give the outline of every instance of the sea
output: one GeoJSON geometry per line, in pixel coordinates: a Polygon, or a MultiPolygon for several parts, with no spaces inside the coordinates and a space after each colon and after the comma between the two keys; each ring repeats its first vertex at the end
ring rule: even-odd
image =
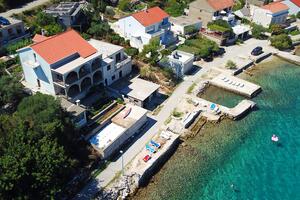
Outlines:
{"type": "MultiPolygon", "coordinates": [[[[137,200],[263,200],[300,200],[300,66],[275,58],[253,67],[252,75],[243,74],[239,77],[262,86],[262,92],[252,100],[257,103],[257,108],[239,121],[224,120],[218,124],[206,124],[199,134],[194,137],[183,142],[172,156],[161,168],[145,187],[141,188],[132,199],[137,200]],[[273,133],[279,137],[279,142],[274,144],[271,140],[273,133]]],[[[210,86],[201,97],[220,104],[232,107],[245,98],[241,96],[210,86]]]]}

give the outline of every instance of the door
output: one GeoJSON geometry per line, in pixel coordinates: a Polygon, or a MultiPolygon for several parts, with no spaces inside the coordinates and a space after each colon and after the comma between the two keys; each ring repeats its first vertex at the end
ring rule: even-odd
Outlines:
{"type": "Polygon", "coordinates": [[[40,81],[41,80],[37,79],[37,84],[40,89],[41,86],[40,81]]]}

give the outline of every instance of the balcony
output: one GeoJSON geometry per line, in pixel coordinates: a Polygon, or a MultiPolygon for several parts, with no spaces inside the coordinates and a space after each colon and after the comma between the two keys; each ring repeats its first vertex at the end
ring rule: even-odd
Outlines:
{"type": "Polygon", "coordinates": [[[157,31],[151,31],[146,33],[149,34],[151,38],[159,36],[163,34],[164,34],[165,30],[163,29],[161,29],[157,31]]]}
{"type": "Polygon", "coordinates": [[[96,70],[100,69],[101,65],[101,61],[100,58],[95,59],[92,63],[92,72],[96,71],[96,70]]]}
{"type": "Polygon", "coordinates": [[[116,70],[117,70],[131,62],[131,58],[129,57],[127,57],[127,58],[120,62],[116,63],[116,70]]]}
{"type": "Polygon", "coordinates": [[[70,72],[66,77],[65,80],[65,84],[72,84],[79,80],[78,78],[78,74],[75,72],[74,71],[70,72]]]}

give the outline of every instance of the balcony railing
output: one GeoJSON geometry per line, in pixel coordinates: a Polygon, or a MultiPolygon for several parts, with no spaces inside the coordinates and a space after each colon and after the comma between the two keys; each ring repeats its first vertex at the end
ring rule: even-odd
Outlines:
{"type": "Polygon", "coordinates": [[[131,58],[129,57],[126,58],[126,59],[118,63],[116,63],[116,69],[119,69],[130,62],[131,62],[131,58]]]}

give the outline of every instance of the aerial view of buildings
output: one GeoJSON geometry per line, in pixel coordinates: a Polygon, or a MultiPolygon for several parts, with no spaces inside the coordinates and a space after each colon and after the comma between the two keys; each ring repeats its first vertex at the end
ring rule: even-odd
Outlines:
{"type": "Polygon", "coordinates": [[[104,1],[96,0],[70,1],[26,0],[19,2],[4,0],[0,2],[0,185],[0,199],[185,199],[298,199],[300,176],[297,161],[300,157],[299,150],[299,109],[300,41],[300,0],[182,0],[141,1],[137,0],[104,1]]]}

